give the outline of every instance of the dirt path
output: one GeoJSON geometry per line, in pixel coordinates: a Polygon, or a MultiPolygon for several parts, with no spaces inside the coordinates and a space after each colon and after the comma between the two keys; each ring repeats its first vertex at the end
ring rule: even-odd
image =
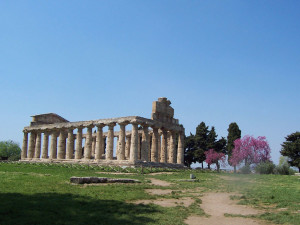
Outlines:
{"type": "Polygon", "coordinates": [[[204,224],[217,225],[241,225],[239,224],[248,225],[254,225],[265,224],[260,221],[252,219],[247,218],[231,217],[225,217],[224,215],[225,213],[229,214],[248,215],[253,215],[258,214],[263,212],[252,208],[248,206],[241,205],[237,205],[235,201],[230,200],[230,193],[208,193],[201,198],[202,200],[201,208],[205,211],[205,213],[211,216],[208,218],[196,216],[191,216],[186,219],[185,223],[189,225],[200,225],[204,224]]]}
{"type": "Polygon", "coordinates": [[[162,186],[164,187],[172,185],[172,183],[165,181],[153,178],[149,178],[149,179],[153,185],[162,186]]]}
{"type": "Polygon", "coordinates": [[[162,206],[163,207],[173,207],[180,206],[189,207],[195,201],[192,198],[188,197],[184,198],[176,199],[165,199],[147,200],[138,200],[132,203],[139,204],[150,204],[150,203],[162,206]]]}

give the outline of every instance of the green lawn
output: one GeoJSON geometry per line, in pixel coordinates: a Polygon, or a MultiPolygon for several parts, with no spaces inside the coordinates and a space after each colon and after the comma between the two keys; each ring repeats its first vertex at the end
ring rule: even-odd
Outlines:
{"type": "Polygon", "coordinates": [[[280,224],[299,224],[300,218],[300,183],[299,177],[293,176],[267,175],[235,175],[231,174],[193,171],[199,182],[183,182],[177,180],[189,178],[190,171],[181,171],[170,174],[155,175],[155,178],[175,183],[172,187],[157,187],[163,189],[173,189],[172,194],[158,197],[146,193],[145,189],[153,188],[147,179],[154,176],[149,175],[149,168],[142,171],[147,174],[142,175],[139,170],[125,169],[129,172],[137,171],[136,175],[127,174],[117,175],[96,173],[107,169],[97,167],[93,168],[84,166],[67,167],[63,165],[24,164],[0,163],[0,224],[109,224],[183,224],[184,219],[190,214],[206,216],[201,208],[201,200],[189,193],[198,192],[202,193],[214,191],[220,191],[233,192],[233,198],[239,198],[241,204],[247,204],[266,209],[268,212],[258,216],[259,218],[280,224]],[[110,184],[93,186],[83,185],[74,185],[69,183],[70,176],[91,176],[125,178],[131,178],[140,180],[141,184],[110,184]],[[171,198],[179,198],[184,196],[191,196],[197,201],[189,207],[180,206],[165,208],[154,204],[144,205],[137,205],[129,202],[140,199],[171,198]],[[234,193],[242,193],[241,197],[236,197],[234,193]]]}

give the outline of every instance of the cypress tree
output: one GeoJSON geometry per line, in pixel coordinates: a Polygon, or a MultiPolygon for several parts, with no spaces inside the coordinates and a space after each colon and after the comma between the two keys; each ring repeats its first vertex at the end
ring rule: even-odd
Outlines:
{"type": "MultiPolygon", "coordinates": [[[[230,164],[230,160],[232,153],[233,148],[234,150],[234,141],[237,139],[241,138],[241,131],[238,126],[237,123],[234,122],[230,124],[228,130],[227,142],[228,160],[229,166],[230,164]]],[[[236,167],[234,167],[234,171],[236,171],[236,167]]]]}

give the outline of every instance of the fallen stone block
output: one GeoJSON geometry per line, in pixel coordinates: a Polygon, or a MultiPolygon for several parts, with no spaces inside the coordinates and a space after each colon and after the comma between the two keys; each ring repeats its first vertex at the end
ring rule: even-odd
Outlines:
{"type": "Polygon", "coordinates": [[[95,177],[71,177],[70,180],[71,183],[79,184],[83,184],[100,183],[140,183],[140,181],[135,179],[117,178],[113,178],[95,177]]]}

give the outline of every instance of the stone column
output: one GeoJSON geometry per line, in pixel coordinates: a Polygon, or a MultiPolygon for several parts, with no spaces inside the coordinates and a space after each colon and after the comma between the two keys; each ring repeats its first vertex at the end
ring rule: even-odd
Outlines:
{"type": "Polygon", "coordinates": [[[130,156],[130,161],[134,163],[135,162],[137,161],[138,157],[138,140],[139,136],[138,131],[138,124],[136,123],[132,123],[132,132],[131,139],[130,156]]]}
{"type": "Polygon", "coordinates": [[[160,162],[161,156],[161,136],[162,135],[158,134],[158,162],[160,162]]]}
{"type": "Polygon", "coordinates": [[[113,160],[113,156],[114,140],[114,126],[117,124],[115,123],[112,123],[108,124],[108,131],[107,142],[106,159],[109,160],[113,160]]]}
{"type": "Polygon", "coordinates": [[[82,127],[78,127],[77,129],[76,142],[75,158],[76,159],[81,159],[82,157],[82,127]]]}
{"type": "Polygon", "coordinates": [[[125,146],[126,144],[125,149],[125,158],[128,159],[130,158],[130,153],[131,139],[131,135],[127,135],[129,136],[126,136],[126,142],[125,146]]]}
{"type": "Polygon", "coordinates": [[[84,159],[89,159],[91,158],[92,144],[92,128],[93,128],[92,126],[88,126],[87,129],[85,144],[84,155],[84,159]]]}
{"type": "Polygon", "coordinates": [[[167,162],[167,132],[168,131],[164,130],[162,132],[161,148],[161,157],[160,162],[165,163],[167,162]]]}
{"type": "Polygon", "coordinates": [[[57,159],[64,159],[65,157],[65,142],[66,136],[65,138],[65,133],[64,129],[61,129],[59,133],[58,149],[57,152],[57,159]]]}
{"type": "Polygon", "coordinates": [[[184,131],[183,131],[179,133],[178,138],[178,143],[177,158],[177,164],[182,164],[183,166],[184,162],[184,131]]]}
{"type": "Polygon", "coordinates": [[[48,158],[52,159],[56,159],[57,157],[57,132],[54,130],[52,130],[51,137],[50,152],[50,157],[48,158]]]}
{"type": "Polygon", "coordinates": [[[138,134],[138,158],[140,161],[141,157],[141,137],[139,133],[138,134]]]}
{"type": "Polygon", "coordinates": [[[169,164],[169,159],[170,161],[169,156],[171,150],[170,149],[171,146],[170,141],[171,137],[170,139],[170,132],[167,132],[167,153],[166,160],[169,164]]]}
{"type": "Polygon", "coordinates": [[[73,158],[74,146],[74,141],[73,128],[69,128],[68,131],[67,146],[66,155],[66,159],[71,159],[73,158]]]}
{"type": "Polygon", "coordinates": [[[158,133],[158,129],[154,127],[153,128],[152,141],[151,158],[151,162],[158,162],[158,137],[159,137],[158,133]]]}
{"type": "Polygon", "coordinates": [[[35,151],[34,157],[35,159],[39,159],[41,154],[41,133],[39,130],[36,135],[35,151]]]}
{"type": "Polygon", "coordinates": [[[105,158],[106,158],[107,144],[107,136],[103,136],[103,141],[104,145],[103,143],[104,149],[105,158]]]}
{"type": "Polygon", "coordinates": [[[125,139],[126,133],[125,128],[126,124],[124,123],[119,123],[120,127],[119,138],[118,146],[117,159],[120,160],[125,160],[125,139]]]}
{"type": "Polygon", "coordinates": [[[144,125],[146,126],[143,126],[142,134],[142,138],[141,155],[141,160],[144,161],[148,162],[149,160],[148,154],[149,152],[149,131],[148,126],[144,125]]]}
{"type": "Polygon", "coordinates": [[[151,151],[152,147],[151,146],[152,138],[152,134],[149,134],[148,147],[149,151],[148,152],[148,160],[150,163],[151,159],[151,151]]]}
{"type": "Polygon", "coordinates": [[[170,147],[169,158],[168,163],[176,163],[176,154],[175,156],[176,151],[175,147],[176,147],[175,141],[176,137],[176,135],[174,131],[170,131],[170,147]]]}
{"type": "Polygon", "coordinates": [[[32,159],[34,155],[35,147],[35,140],[36,136],[34,132],[31,132],[30,135],[29,140],[28,153],[27,158],[32,159]]]}
{"type": "Polygon", "coordinates": [[[104,147],[103,130],[103,126],[104,126],[102,123],[101,125],[97,125],[96,143],[95,146],[95,159],[101,159],[102,155],[103,153],[104,155],[104,147]]]}
{"type": "Polygon", "coordinates": [[[92,149],[91,154],[92,158],[95,158],[95,154],[96,142],[96,137],[92,137],[92,149]]]}
{"type": "Polygon", "coordinates": [[[28,133],[27,131],[23,131],[24,135],[23,136],[23,141],[22,150],[21,159],[23,159],[27,158],[28,144],[28,133]]]}
{"type": "Polygon", "coordinates": [[[116,155],[118,161],[119,155],[119,136],[117,136],[116,145],[116,155]]]}
{"type": "Polygon", "coordinates": [[[48,149],[49,139],[49,135],[48,131],[45,131],[43,136],[43,140],[42,153],[42,157],[43,159],[47,159],[48,157],[48,149]]]}

